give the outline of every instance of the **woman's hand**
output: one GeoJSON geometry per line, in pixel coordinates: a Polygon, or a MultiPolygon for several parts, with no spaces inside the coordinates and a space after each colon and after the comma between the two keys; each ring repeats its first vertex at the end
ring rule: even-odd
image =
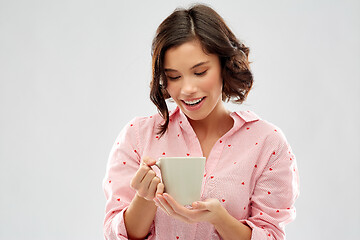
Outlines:
{"type": "Polygon", "coordinates": [[[193,203],[191,208],[187,208],[176,202],[177,201],[168,194],[164,193],[165,194],[157,194],[154,200],[155,204],[159,207],[169,215],[174,217],[187,223],[204,222],[208,222],[214,225],[219,221],[221,221],[221,218],[228,213],[226,210],[217,199],[208,199],[204,201],[198,201],[193,203]]]}
{"type": "Polygon", "coordinates": [[[145,199],[149,201],[153,200],[157,193],[158,194],[162,194],[164,190],[164,186],[156,175],[156,174],[151,168],[151,166],[155,165],[156,162],[157,161],[148,157],[143,157],[142,162],[138,170],[132,180],[130,186],[137,192],[136,194],[140,197],[145,199]]]}

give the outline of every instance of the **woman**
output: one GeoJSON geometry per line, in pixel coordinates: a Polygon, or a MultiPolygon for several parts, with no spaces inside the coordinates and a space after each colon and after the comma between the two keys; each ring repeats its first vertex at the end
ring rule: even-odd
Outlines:
{"type": "Polygon", "coordinates": [[[248,59],[249,49],[237,39],[218,14],[212,9],[203,5],[196,5],[189,9],[177,9],[160,24],[153,42],[153,74],[150,97],[160,112],[152,116],[135,118],[122,130],[111,151],[104,183],[104,189],[107,199],[104,231],[106,239],[260,239],[285,239],[284,226],[295,218],[294,202],[298,195],[298,176],[295,159],[290,147],[280,129],[249,111],[229,112],[222,102],[232,100],[238,103],[242,103],[250,91],[253,81],[248,59]],[[201,200],[192,204],[192,209],[179,205],[170,195],[164,193],[164,186],[161,182],[159,169],[152,167],[158,158],[164,156],[206,156],[206,162],[201,200]],[[177,108],[169,113],[165,100],[170,98],[176,102],[177,108]]]}

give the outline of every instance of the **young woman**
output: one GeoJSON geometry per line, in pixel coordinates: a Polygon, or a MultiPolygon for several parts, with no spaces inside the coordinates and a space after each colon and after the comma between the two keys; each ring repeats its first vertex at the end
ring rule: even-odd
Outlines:
{"type": "Polygon", "coordinates": [[[252,86],[253,80],[248,61],[249,49],[237,39],[219,15],[212,9],[203,5],[196,5],[189,9],[177,9],[159,25],[153,44],[153,74],[150,97],[160,112],[152,116],[135,118],[126,125],[118,137],[110,154],[106,175],[104,181],[104,189],[107,200],[104,233],[106,239],[236,239],[285,239],[284,226],[295,218],[295,209],[293,205],[298,195],[298,176],[295,158],[285,137],[279,128],[268,122],[259,118],[255,113],[248,111],[229,112],[222,102],[230,100],[241,103],[245,100],[252,86]],[[152,167],[158,158],[163,156],[206,156],[206,162],[201,200],[193,203],[191,208],[181,206],[169,195],[165,193],[159,170],[152,167]],[[169,112],[165,100],[171,98],[177,105],[176,109],[169,112]]]}

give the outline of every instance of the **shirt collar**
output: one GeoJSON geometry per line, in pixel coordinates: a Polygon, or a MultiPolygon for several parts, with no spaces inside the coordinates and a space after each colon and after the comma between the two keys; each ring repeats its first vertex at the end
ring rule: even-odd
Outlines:
{"type": "Polygon", "coordinates": [[[245,111],[238,111],[231,114],[235,114],[237,115],[241,118],[246,122],[251,122],[255,121],[260,120],[259,116],[257,115],[253,112],[249,110],[245,111]]]}
{"type": "MultiPolygon", "coordinates": [[[[249,110],[245,111],[240,111],[232,112],[231,115],[234,119],[234,115],[236,115],[238,116],[246,122],[251,122],[255,121],[260,120],[260,117],[256,114],[253,112],[249,110]]],[[[175,113],[180,113],[180,110],[178,106],[173,110],[169,112],[169,118],[173,118],[171,117],[175,115],[175,113]]],[[[183,113],[179,115],[183,115],[184,118],[186,116],[183,113]]]]}

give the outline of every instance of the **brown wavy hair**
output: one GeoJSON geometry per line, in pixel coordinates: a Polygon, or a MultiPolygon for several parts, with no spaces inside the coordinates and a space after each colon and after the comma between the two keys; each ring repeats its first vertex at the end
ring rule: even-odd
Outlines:
{"type": "Polygon", "coordinates": [[[171,97],[166,91],[167,81],[164,70],[164,56],[166,51],[171,48],[182,44],[189,41],[196,40],[200,42],[205,53],[210,54],[216,54],[220,59],[223,83],[223,92],[222,100],[235,102],[241,104],[246,98],[253,84],[253,78],[248,61],[249,49],[243,43],[238,40],[226,24],[222,17],[218,13],[208,6],[201,4],[196,4],[188,9],[178,8],[159,25],[152,43],[152,80],[150,86],[150,99],[156,106],[160,114],[164,119],[164,123],[159,126],[159,133],[161,136],[166,132],[169,122],[169,112],[165,100],[171,97]]]}

